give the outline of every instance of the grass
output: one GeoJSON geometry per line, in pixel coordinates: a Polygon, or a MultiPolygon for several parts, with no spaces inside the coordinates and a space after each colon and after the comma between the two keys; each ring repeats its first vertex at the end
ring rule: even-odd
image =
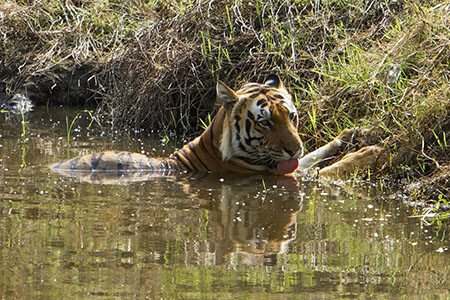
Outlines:
{"type": "Polygon", "coordinates": [[[23,169],[26,165],[26,144],[27,140],[26,133],[27,129],[29,129],[27,124],[26,121],[25,115],[23,110],[21,106],[20,109],[21,119],[22,137],[22,156],[21,154],[22,163],[21,165],[23,169]]]}
{"type": "MultiPolygon", "coordinates": [[[[383,170],[391,182],[409,177],[412,182],[424,176],[433,178],[445,176],[449,160],[447,139],[450,131],[450,29],[449,4],[441,1],[332,1],[293,0],[289,1],[194,1],[190,0],[144,1],[93,0],[73,1],[0,1],[0,30],[4,38],[0,46],[0,74],[8,92],[27,87],[38,100],[52,92],[54,104],[62,99],[70,104],[96,104],[97,115],[123,125],[161,131],[169,137],[171,132],[197,134],[208,122],[215,109],[215,83],[218,78],[235,88],[248,81],[261,81],[270,73],[279,73],[291,90],[299,110],[300,132],[308,149],[313,149],[328,141],[346,127],[361,126],[370,128],[364,139],[368,144],[379,143],[389,150],[389,162],[383,170]]],[[[449,200],[449,185],[442,183],[442,199],[449,200]]]]}
{"type": "Polygon", "coordinates": [[[92,111],[86,110],[84,110],[79,113],[77,113],[70,123],[69,125],[69,120],[67,116],[66,117],[66,130],[67,134],[66,135],[67,145],[70,146],[71,136],[71,132],[72,134],[73,127],[77,119],[84,113],[88,114],[90,118],[90,122],[88,126],[87,125],[87,129],[89,129],[94,121],[94,117],[91,112],[92,111]]]}

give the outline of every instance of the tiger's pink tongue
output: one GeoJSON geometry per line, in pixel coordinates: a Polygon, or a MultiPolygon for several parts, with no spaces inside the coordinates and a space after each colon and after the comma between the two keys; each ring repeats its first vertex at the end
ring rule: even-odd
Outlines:
{"type": "Polygon", "coordinates": [[[279,174],[286,174],[294,172],[297,168],[299,164],[298,161],[298,159],[290,159],[292,160],[281,161],[277,163],[277,170],[279,174]]]}

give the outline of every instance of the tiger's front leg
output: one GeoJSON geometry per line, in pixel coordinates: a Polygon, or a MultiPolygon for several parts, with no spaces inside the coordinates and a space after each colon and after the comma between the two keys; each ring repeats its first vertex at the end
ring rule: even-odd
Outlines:
{"type": "MultiPolygon", "coordinates": [[[[332,179],[339,178],[344,178],[350,176],[356,171],[370,168],[374,169],[382,164],[385,160],[383,156],[384,152],[384,148],[374,145],[363,147],[357,151],[346,154],[343,158],[336,162],[319,170],[319,176],[332,179]]],[[[358,128],[353,128],[349,129],[344,129],[339,136],[324,146],[310,153],[299,160],[299,166],[298,170],[301,172],[306,172],[333,157],[340,154],[340,153],[346,146],[351,144],[352,140],[360,129],[358,128]]]]}
{"type": "Polygon", "coordinates": [[[364,147],[355,152],[347,153],[342,159],[331,165],[319,170],[319,177],[336,178],[347,178],[355,172],[370,169],[374,170],[381,165],[384,161],[384,157],[382,157],[384,153],[384,148],[377,146],[373,145],[364,147]]]}
{"type": "Polygon", "coordinates": [[[358,128],[353,128],[349,129],[344,129],[334,140],[314,151],[299,159],[298,171],[306,173],[312,168],[319,167],[319,165],[325,161],[329,158],[341,152],[344,147],[350,143],[358,128]]]}

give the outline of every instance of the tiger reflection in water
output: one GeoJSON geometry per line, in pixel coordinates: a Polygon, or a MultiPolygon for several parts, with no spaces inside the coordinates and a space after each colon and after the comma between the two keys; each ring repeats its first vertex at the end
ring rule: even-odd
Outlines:
{"type": "MultiPolygon", "coordinates": [[[[199,232],[203,232],[191,242],[186,243],[186,256],[198,263],[209,265],[228,265],[237,263],[251,265],[276,265],[278,254],[288,253],[290,243],[297,238],[297,214],[302,210],[305,183],[299,184],[294,177],[283,176],[221,177],[210,174],[200,179],[185,178],[184,184],[182,177],[172,182],[177,185],[159,195],[163,199],[172,199],[163,202],[163,207],[182,211],[190,215],[185,218],[192,221],[181,221],[181,224],[193,228],[199,228],[199,232]],[[195,216],[196,209],[200,209],[198,220],[195,216]]],[[[165,219],[170,223],[180,224],[179,213],[173,210],[173,217],[165,219]]],[[[169,232],[171,226],[167,224],[169,232]]],[[[154,184],[155,189],[160,189],[154,184]]]]}
{"type": "Polygon", "coordinates": [[[253,264],[276,265],[278,254],[287,253],[290,242],[296,239],[297,229],[297,213],[301,210],[303,201],[302,195],[299,191],[298,184],[293,177],[279,177],[277,181],[272,180],[273,184],[269,178],[263,179],[266,184],[271,186],[265,192],[261,185],[261,181],[249,181],[241,186],[233,185],[223,185],[221,195],[215,200],[206,202],[204,208],[210,210],[216,233],[215,248],[215,264],[230,263],[230,257],[234,255],[239,257],[240,263],[253,264]],[[276,189],[271,188],[276,185],[276,189]]]}

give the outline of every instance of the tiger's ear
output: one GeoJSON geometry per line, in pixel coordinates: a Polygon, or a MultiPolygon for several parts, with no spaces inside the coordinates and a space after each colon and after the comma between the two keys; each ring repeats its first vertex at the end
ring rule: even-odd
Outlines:
{"type": "Polygon", "coordinates": [[[278,76],[274,74],[269,74],[266,79],[265,84],[266,85],[272,86],[279,89],[284,87],[284,85],[283,83],[278,76]]]}
{"type": "Polygon", "coordinates": [[[231,113],[233,107],[237,101],[238,100],[238,96],[237,95],[234,91],[221,81],[218,81],[216,89],[217,93],[217,97],[219,104],[221,104],[225,109],[228,113],[231,113]]]}

